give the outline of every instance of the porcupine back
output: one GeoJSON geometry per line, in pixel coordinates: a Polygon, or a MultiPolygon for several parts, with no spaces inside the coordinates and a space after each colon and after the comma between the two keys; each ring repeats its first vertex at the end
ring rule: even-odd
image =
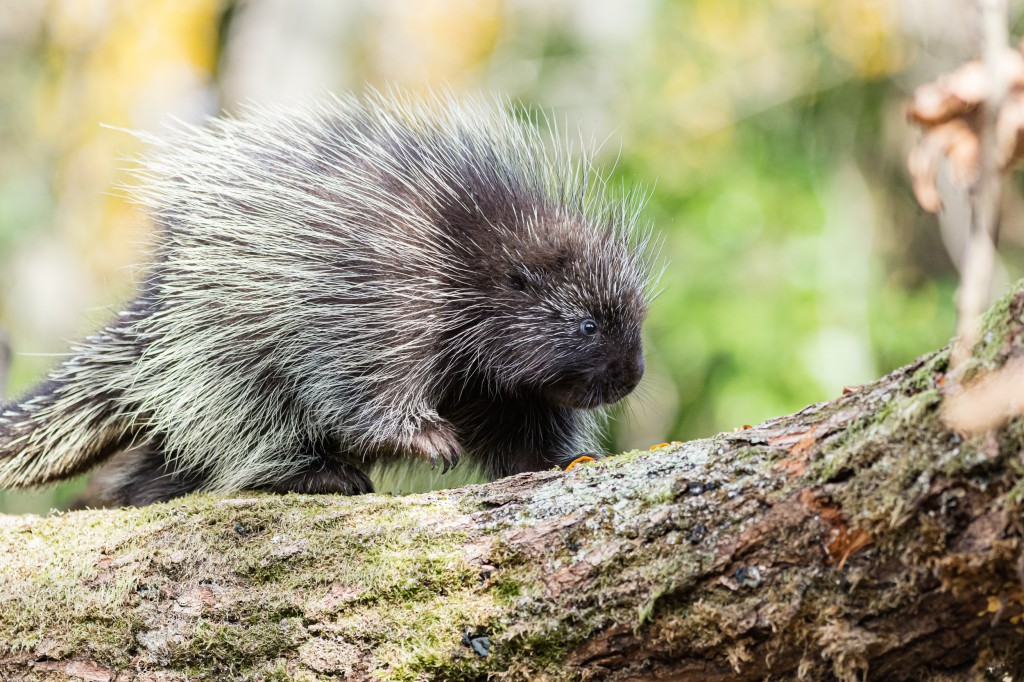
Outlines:
{"type": "Polygon", "coordinates": [[[240,119],[216,119],[203,129],[184,128],[165,138],[153,138],[133,193],[157,222],[156,248],[138,299],[107,328],[78,347],[41,388],[0,412],[0,485],[32,485],[80,471],[131,445],[150,444],[159,461],[153,475],[175,474],[192,488],[224,491],[271,485],[330,455],[354,465],[431,451],[416,445],[443,425],[494,475],[541,467],[590,447],[598,411],[563,406],[534,413],[533,402],[557,379],[569,400],[590,408],[620,398],[618,386],[594,384],[590,395],[560,375],[579,348],[566,346],[562,323],[607,307],[637,348],[647,295],[646,270],[633,235],[637,201],[605,195],[603,183],[585,160],[575,161],[544,134],[487,102],[391,95],[336,99],[302,110],[250,110],[240,119]],[[520,416],[517,452],[485,452],[489,430],[501,430],[497,411],[520,416]]]}

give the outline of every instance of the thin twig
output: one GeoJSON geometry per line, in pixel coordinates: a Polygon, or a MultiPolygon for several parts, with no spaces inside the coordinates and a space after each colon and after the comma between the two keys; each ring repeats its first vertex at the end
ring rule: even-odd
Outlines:
{"type": "Polygon", "coordinates": [[[996,142],[996,126],[1001,106],[1008,89],[1008,80],[1003,65],[1004,53],[1009,46],[1007,0],[978,0],[981,16],[981,50],[989,81],[988,95],[983,107],[983,123],[980,128],[980,166],[978,178],[971,189],[971,217],[970,234],[958,299],[959,316],[958,337],[951,360],[953,370],[970,356],[978,340],[981,315],[987,306],[995,260],[995,242],[1002,185],[996,142]]]}

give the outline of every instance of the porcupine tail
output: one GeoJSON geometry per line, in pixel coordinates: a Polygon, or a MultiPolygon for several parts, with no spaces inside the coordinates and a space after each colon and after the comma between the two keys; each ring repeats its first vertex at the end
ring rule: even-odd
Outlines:
{"type": "Polygon", "coordinates": [[[123,388],[130,375],[128,371],[142,352],[139,337],[132,328],[141,315],[136,304],[120,315],[116,322],[72,348],[72,353],[43,381],[17,400],[0,404],[0,488],[22,488],[42,485],[85,472],[138,441],[137,416],[123,402],[123,388]]]}

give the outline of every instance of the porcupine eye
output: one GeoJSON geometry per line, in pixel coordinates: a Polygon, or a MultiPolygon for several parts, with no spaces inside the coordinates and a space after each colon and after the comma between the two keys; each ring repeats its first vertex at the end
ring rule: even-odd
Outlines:
{"type": "Polygon", "coordinates": [[[580,323],[580,332],[585,336],[592,336],[596,334],[598,330],[598,325],[593,319],[587,318],[580,323]]]}

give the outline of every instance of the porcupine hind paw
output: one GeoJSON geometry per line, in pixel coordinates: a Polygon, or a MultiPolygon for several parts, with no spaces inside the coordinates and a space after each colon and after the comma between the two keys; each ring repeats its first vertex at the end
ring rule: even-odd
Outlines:
{"type": "Polygon", "coordinates": [[[410,449],[414,455],[430,463],[433,468],[441,461],[443,474],[450,469],[455,467],[459,463],[461,449],[452,426],[442,420],[434,422],[425,423],[415,435],[410,439],[410,449]]]}
{"type": "Polygon", "coordinates": [[[372,481],[360,470],[346,463],[337,461],[318,461],[311,467],[260,489],[277,494],[292,492],[303,494],[330,494],[353,495],[373,493],[372,481]]]}
{"type": "Polygon", "coordinates": [[[165,501],[194,492],[202,488],[207,476],[202,472],[176,469],[167,458],[160,439],[156,438],[122,453],[112,464],[111,471],[102,473],[107,479],[99,498],[116,506],[142,506],[165,501]]]}

